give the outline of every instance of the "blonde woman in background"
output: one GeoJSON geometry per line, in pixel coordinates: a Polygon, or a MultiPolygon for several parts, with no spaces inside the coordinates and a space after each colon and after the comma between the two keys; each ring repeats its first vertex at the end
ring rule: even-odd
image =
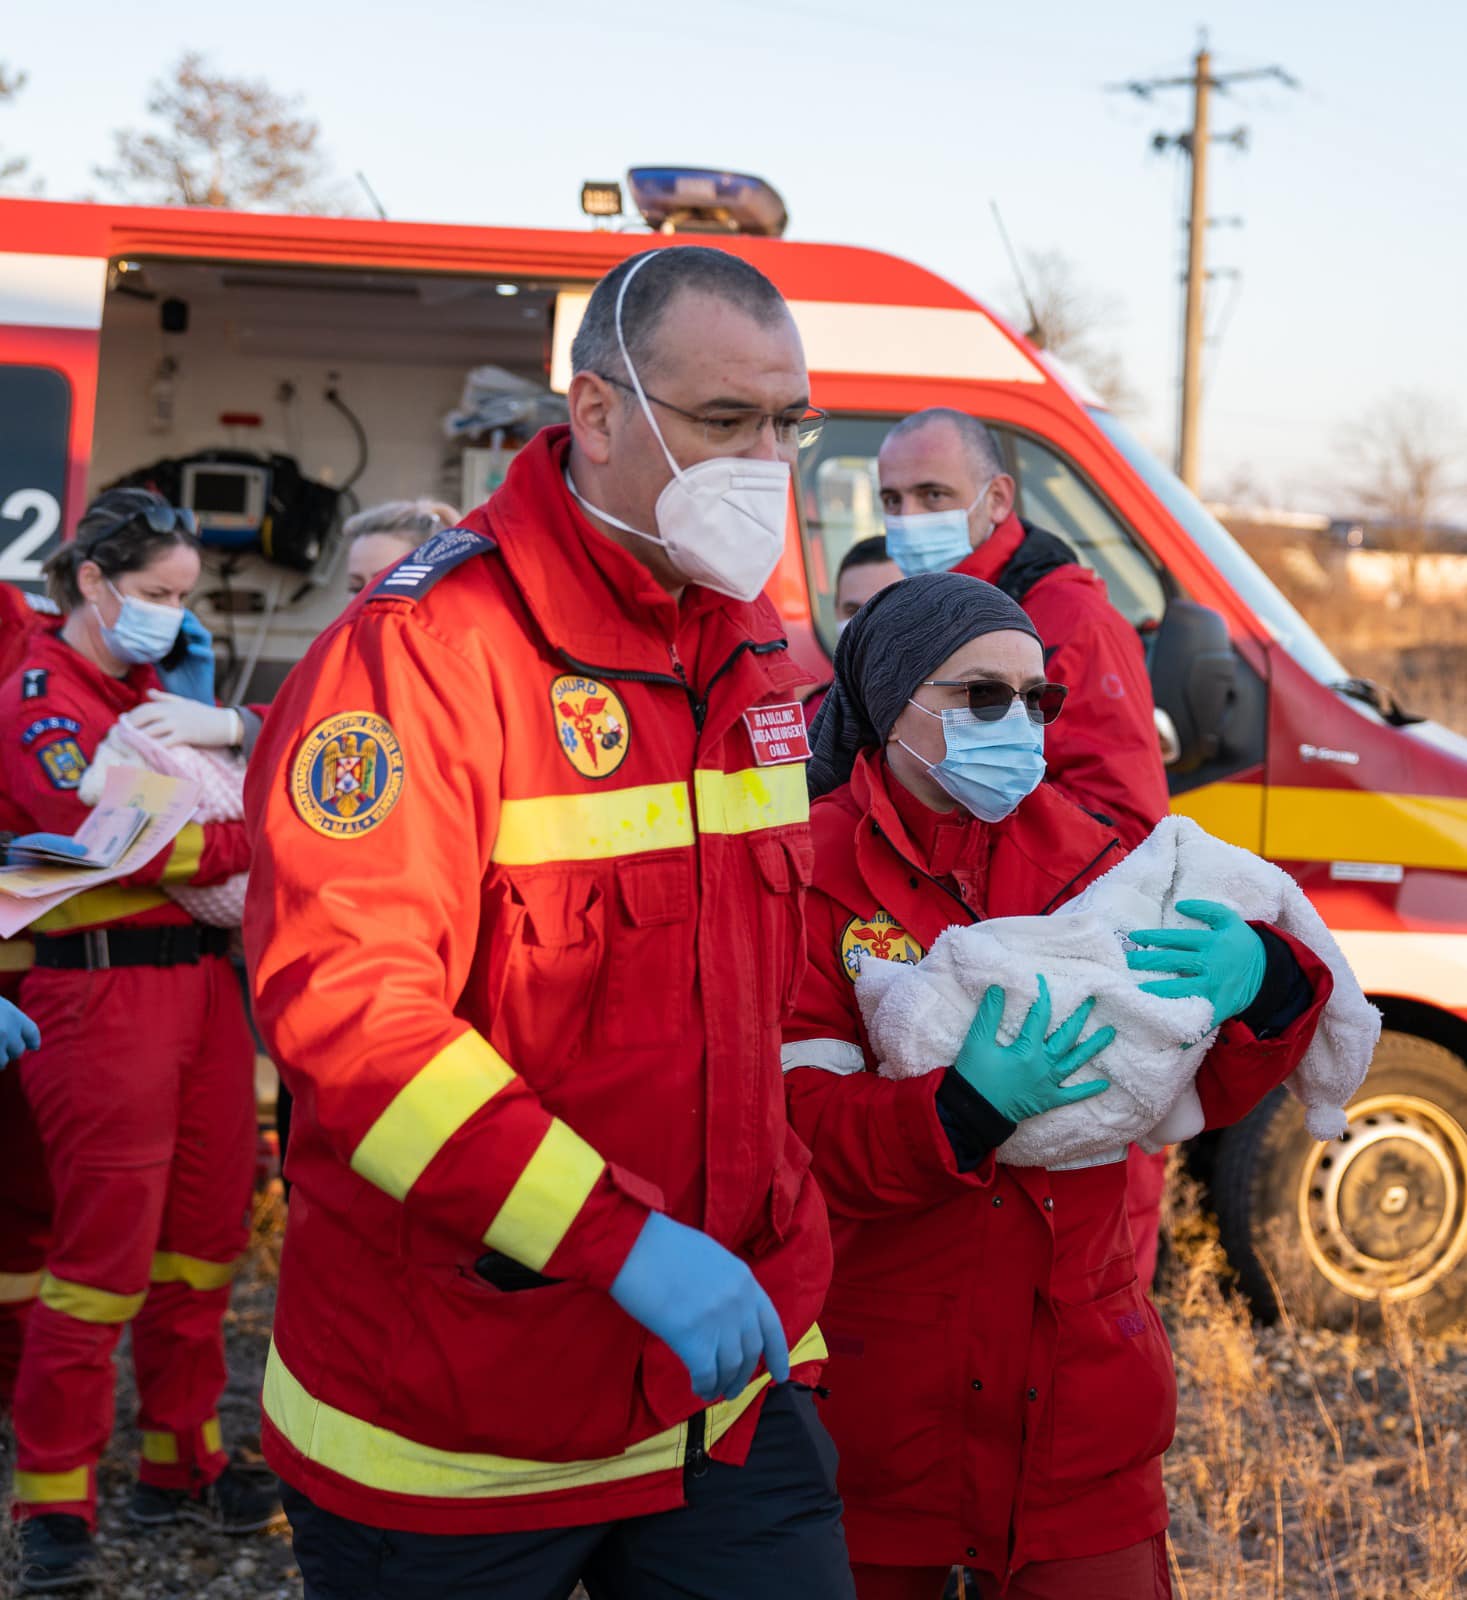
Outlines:
{"type": "Polygon", "coordinates": [[[426,498],[393,500],[365,509],[347,520],[343,531],[349,542],[347,594],[353,597],[362,592],[372,578],[410,553],[435,533],[457,525],[461,513],[446,503],[426,498]]]}

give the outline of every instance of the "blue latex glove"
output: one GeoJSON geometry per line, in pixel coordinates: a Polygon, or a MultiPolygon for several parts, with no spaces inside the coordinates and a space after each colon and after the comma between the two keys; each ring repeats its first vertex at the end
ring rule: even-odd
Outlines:
{"type": "Polygon", "coordinates": [[[1102,1027],[1082,1041],[1080,1036],[1095,1004],[1094,996],[1083,1003],[1047,1038],[1052,1003],[1046,979],[1040,975],[1037,998],[1029,1010],[1017,1039],[1008,1046],[997,1041],[1006,1001],[1004,989],[992,985],[985,994],[953,1067],[984,1099],[1013,1123],[1096,1095],[1109,1088],[1109,1080],[1100,1079],[1067,1086],[1065,1080],[1103,1051],[1116,1036],[1113,1027],[1102,1027]]]}
{"type": "Polygon", "coordinates": [[[169,668],[158,667],[158,675],[166,690],[174,694],[212,706],[215,702],[215,659],[211,634],[190,610],[185,609],[179,637],[187,643],[181,663],[169,668]]]}
{"type": "Polygon", "coordinates": [[[705,1234],[656,1212],[651,1214],[610,1289],[611,1296],[638,1323],[669,1345],[688,1369],[695,1391],[706,1401],[738,1395],[750,1381],[762,1355],[775,1383],[786,1382],[789,1376],[788,1346],[779,1319],[769,1298],[746,1265],[705,1234]]]}
{"type": "Polygon", "coordinates": [[[8,1000],[0,999],[0,1069],[16,1060],[27,1051],[36,1049],[41,1043],[40,1033],[35,1023],[8,1000]]]}
{"type": "Polygon", "coordinates": [[[1238,914],[1217,903],[1202,899],[1177,902],[1178,913],[1207,925],[1200,929],[1179,928],[1139,930],[1130,934],[1131,941],[1144,948],[1127,952],[1127,964],[1134,971],[1172,973],[1177,977],[1140,984],[1141,991],[1167,998],[1206,997],[1213,1007],[1215,1027],[1245,1011],[1258,996],[1266,971],[1266,952],[1260,936],[1238,914]]]}
{"type": "Polygon", "coordinates": [[[9,854],[12,858],[16,852],[28,848],[43,848],[79,859],[85,858],[87,848],[69,836],[46,832],[19,835],[10,842],[9,854]]]}

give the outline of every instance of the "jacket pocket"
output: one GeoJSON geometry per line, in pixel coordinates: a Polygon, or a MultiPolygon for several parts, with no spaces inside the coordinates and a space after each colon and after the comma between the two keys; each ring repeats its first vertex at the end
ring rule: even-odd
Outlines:
{"type": "Polygon", "coordinates": [[[1159,1315],[1142,1292],[1132,1266],[1129,1281],[1084,1303],[1054,1301],[1058,1329],[1051,1392],[1050,1460],[1045,1477],[1056,1504],[1111,1475],[1141,1466],[1164,1453],[1171,1441],[1176,1420],[1177,1392],[1172,1351],[1159,1315]]]}
{"type": "Polygon", "coordinates": [[[837,1282],[819,1319],[830,1353],[820,1381],[830,1391],[821,1414],[840,1451],[840,1491],[850,1505],[888,1515],[908,1513],[923,1517],[957,1517],[962,1479],[958,1395],[956,1296],[840,1286],[837,1282]]]}
{"type": "Polygon", "coordinates": [[[600,884],[586,874],[559,869],[536,869],[504,876],[497,883],[497,904],[485,905],[488,952],[487,989],[496,1042],[511,1066],[539,1092],[559,1081],[584,1055],[589,1022],[604,1006],[601,978],[606,956],[606,904],[600,884]]]}
{"type": "Polygon", "coordinates": [[[813,876],[814,848],[806,828],[755,835],[751,840],[752,855],[763,892],[759,895],[759,948],[757,952],[761,1019],[765,1025],[779,1027],[795,1006],[805,971],[804,898],[813,876]]]}
{"type": "Polygon", "coordinates": [[[465,1263],[420,1266],[397,1259],[395,1275],[396,1300],[389,1313],[396,1325],[386,1427],[439,1448],[539,1462],[565,1462],[615,1455],[626,1447],[638,1385],[638,1367],[646,1333],[618,1310],[604,1293],[575,1283],[548,1281],[537,1287],[496,1287],[465,1263]]]}
{"type": "Polygon", "coordinates": [[[614,875],[614,906],[609,921],[609,954],[606,999],[599,1032],[609,1046],[622,1048],[669,1044],[684,1034],[692,1004],[692,955],[695,932],[691,861],[686,851],[666,856],[651,855],[618,859],[614,875]]]}

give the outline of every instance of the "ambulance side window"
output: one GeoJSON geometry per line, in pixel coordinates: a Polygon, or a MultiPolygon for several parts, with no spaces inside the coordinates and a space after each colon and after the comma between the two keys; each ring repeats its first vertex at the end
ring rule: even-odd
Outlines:
{"type": "Polygon", "coordinates": [[[1039,439],[998,426],[993,431],[1001,437],[1019,486],[1018,507],[1021,517],[1057,535],[1073,548],[1080,559],[1105,581],[1112,604],[1136,626],[1159,622],[1166,605],[1167,593],[1155,563],[1096,492],[1067,461],[1039,439]]]}

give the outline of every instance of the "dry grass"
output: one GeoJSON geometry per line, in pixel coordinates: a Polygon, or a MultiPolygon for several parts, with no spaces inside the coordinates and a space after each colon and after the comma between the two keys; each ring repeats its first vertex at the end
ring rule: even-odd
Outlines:
{"type": "MultiPolygon", "coordinates": [[[[1186,1180],[1177,1177],[1172,1189],[1173,1258],[1159,1300],[1173,1337],[1181,1394],[1178,1435],[1166,1466],[1173,1517],[1171,1540],[1177,1600],[1456,1600],[1467,1588],[1467,1339],[1426,1339],[1403,1314],[1392,1315],[1384,1339],[1309,1331],[1305,1268],[1282,1247],[1271,1253],[1271,1267],[1288,1314],[1274,1328],[1258,1329],[1230,1285],[1217,1237],[1186,1180]]],[[[131,1385],[126,1360],[120,1363],[119,1431],[102,1469],[102,1569],[94,1600],[142,1600],[181,1595],[200,1600],[288,1600],[301,1594],[286,1535],[247,1541],[220,1540],[198,1532],[137,1536],[122,1526],[120,1512],[132,1475],[131,1385]],[[243,1554],[252,1565],[247,1575],[234,1565],[243,1554]]],[[[257,1200],[251,1251],[226,1325],[232,1379],[222,1407],[227,1435],[252,1460],[259,1385],[278,1271],[283,1208],[277,1191],[257,1200]]],[[[16,1543],[0,1504],[0,1597],[12,1592],[16,1543]]]]}
{"type": "MultiPolygon", "coordinates": [[[[1384,1339],[1372,1344],[1355,1335],[1310,1332],[1292,1318],[1287,1275],[1274,1274],[1283,1312],[1276,1328],[1255,1329],[1245,1307],[1218,1273],[1218,1247],[1203,1225],[1192,1222],[1161,1297],[1176,1352],[1181,1397],[1178,1436],[1167,1463],[1173,1562],[1179,1600],[1450,1600],[1467,1592],[1467,1476],[1463,1470],[1463,1430],[1467,1423],[1467,1350],[1461,1340],[1426,1339],[1404,1311],[1390,1313],[1384,1339]]],[[[1196,1218],[1195,1204],[1179,1208],[1196,1218]]]]}

